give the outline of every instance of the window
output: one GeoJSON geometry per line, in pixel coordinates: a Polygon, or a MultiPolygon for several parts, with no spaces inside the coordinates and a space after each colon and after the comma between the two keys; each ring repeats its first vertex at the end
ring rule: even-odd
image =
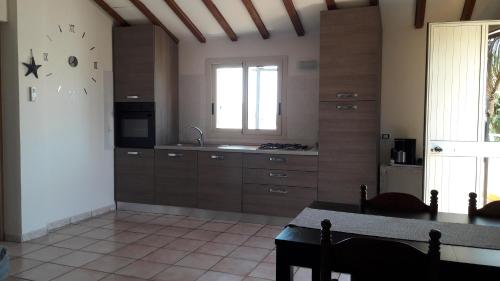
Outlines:
{"type": "Polygon", "coordinates": [[[252,135],[281,135],[282,121],[281,115],[282,81],[283,58],[261,58],[259,59],[213,60],[209,62],[212,89],[211,100],[211,108],[212,130],[217,134],[226,136],[231,135],[235,136],[252,135]]]}

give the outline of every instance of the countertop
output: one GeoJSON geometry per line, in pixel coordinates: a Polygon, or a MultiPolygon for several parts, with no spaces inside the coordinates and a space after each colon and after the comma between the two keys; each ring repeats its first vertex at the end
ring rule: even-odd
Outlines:
{"type": "Polygon", "coordinates": [[[204,151],[223,152],[236,152],[245,153],[266,154],[297,155],[314,156],[318,156],[318,151],[315,147],[307,150],[268,150],[258,149],[258,146],[246,145],[227,145],[209,144],[202,146],[191,144],[176,144],[174,145],[161,145],[155,146],[155,149],[178,150],[204,151]]]}

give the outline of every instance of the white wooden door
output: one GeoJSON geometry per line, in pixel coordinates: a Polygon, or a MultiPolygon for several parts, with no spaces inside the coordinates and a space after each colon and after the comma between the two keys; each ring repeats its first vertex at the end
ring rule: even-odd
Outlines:
{"type": "Polygon", "coordinates": [[[429,29],[426,119],[425,165],[424,188],[427,200],[431,189],[439,190],[439,209],[444,212],[467,213],[468,192],[477,192],[479,198],[483,198],[483,178],[484,159],[480,152],[483,143],[484,129],[484,107],[483,102],[485,47],[485,24],[430,24],[429,29]]]}

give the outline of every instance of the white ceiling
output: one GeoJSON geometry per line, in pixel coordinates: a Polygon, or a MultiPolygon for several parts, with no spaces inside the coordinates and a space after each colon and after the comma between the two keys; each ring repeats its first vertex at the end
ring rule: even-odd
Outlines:
{"type": "MultiPolygon", "coordinates": [[[[176,2],[179,6],[189,17],[207,39],[217,37],[226,36],[224,32],[212,15],[207,9],[201,0],[177,0],[176,2]]],[[[281,0],[252,0],[255,6],[270,33],[294,32],[293,26],[281,0]]],[[[212,0],[238,36],[258,32],[251,18],[240,0],[212,0]]],[[[182,41],[188,40],[192,41],[196,39],[163,0],[141,0],[162,22],[170,31],[182,41]]],[[[319,12],[326,9],[325,0],[293,0],[295,6],[304,26],[306,32],[319,31],[319,12]]],[[[149,22],[129,0],[105,0],[111,7],[126,20],[132,24],[144,24],[149,22]]],[[[478,0],[473,15],[473,19],[483,19],[500,18],[500,0],[478,0]]],[[[369,0],[336,0],[337,6],[343,8],[367,5],[369,0]]],[[[401,1],[404,1],[413,6],[415,5],[415,0],[380,0],[382,6],[401,1]]],[[[463,0],[448,0],[452,6],[463,7],[463,0]]],[[[427,5],[428,11],[433,1],[443,1],[441,0],[430,0],[427,5]]],[[[456,21],[460,18],[458,13],[456,21]]],[[[408,21],[414,21],[410,17],[408,21]]]]}

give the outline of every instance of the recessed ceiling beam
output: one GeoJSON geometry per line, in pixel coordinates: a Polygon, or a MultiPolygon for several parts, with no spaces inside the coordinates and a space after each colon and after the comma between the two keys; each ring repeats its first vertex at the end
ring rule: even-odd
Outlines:
{"type": "Polygon", "coordinates": [[[178,17],[185,25],[198,40],[199,42],[203,43],[207,42],[204,36],[201,32],[190,19],[184,12],[177,4],[174,0],[164,0],[166,3],[178,17]]]}
{"type": "Polygon", "coordinates": [[[242,1],[251,17],[260,33],[263,39],[267,39],[271,36],[269,32],[265,26],[261,18],[251,0],[242,0],[242,1]]]}
{"type": "Polygon", "coordinates": [[[238,37],[237,36],[231,27],[225,19],[222,14],[212,1],[213,0],[202,0],[205,5],[219,24],[223,29],[229,38],[233,41],[237,41],[238,37]]]}
{"type": "Polygon", "coordinates": [[[416,0],[416,4],[415,21],[415,28],[419,29],[423,27],[424,25],[425,20],[426,0],[416,0]]]}
{"type": "Polygon", "coordinates": [[[177,37],[167,29],[165,25],[144,5],[140,0],[129,0],[141,13],[149,19],[152,24],[159,26],[170,36],[175,43],[178,43],[179,41],[177,37]]]}
{"type": "Polygon", "coordinates": [[[116,21],[122,26],[129,26],[128,22],[124,19],[110,6],[103,0],[93,0],[105,11],[116,21]]]}
{"type": "Polygon", "coordinates": [[[305,32],[302,23],[298,14],[296,10],[292,0],[283,0],[283,3],[291,20],[296,32],[298,36],[304,36],[305,32]]]}
{"type": "Polygon", "coordinates": [[[337,9],[337,7],[335,1],[336,0],[325,0],[325,2],[327,6],[328,10],[332,10],[337,9]]]}
{"type": "Polygon", "coordinates": [[[465,0],[463,9],[461,17],[461,21],[467,21],[471,20],[472,15],[476,2],[476,0],[465,0]]]}

